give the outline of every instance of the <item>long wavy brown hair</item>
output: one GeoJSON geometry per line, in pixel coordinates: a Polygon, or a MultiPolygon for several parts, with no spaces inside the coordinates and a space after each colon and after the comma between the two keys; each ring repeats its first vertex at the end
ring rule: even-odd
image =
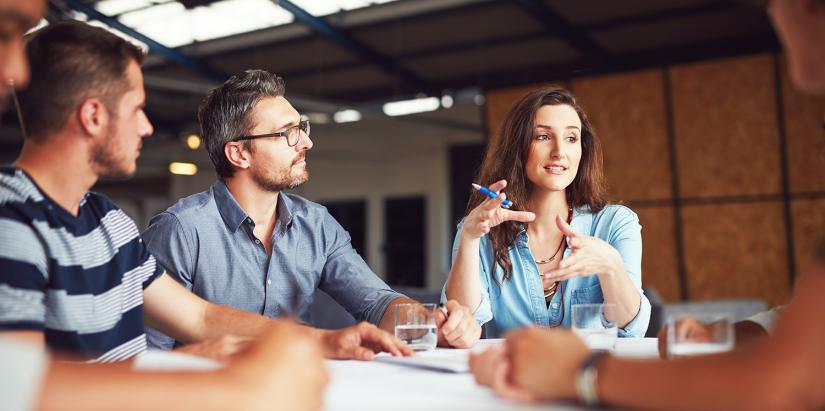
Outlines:
{"type": "MultiPolygon", "coordinates": [[[[503,122],[496,138],[492,140],[488,146],[476,181],[487,186],[501,179],[507,179],[507,187],[503,190],[514,204],[513,210],[525,210],[521,207],[527,204],[534,188],[533,183],[526,177],[525,167],[534,139],[536,124],[536,113],[542,107],[548,105],[568,105],[576,111],[582,123],[581,138],[582,156],[576,176],[570,185],[565,190],[569,205],[575,208],[587,205],[592,212],[599,212],[607,203],[606,183],[604,179],[601,143],[584,111],[568,91],[561,88],[543,88],[528,93],[512,106],[503,122]]],[[[520,222],[507,221],[491,229],[488,235],[492,244],[495,263],[504,269],[504,281],[511,279],[513,268],[509,256],[508,249],[514,242],[520,230],[520,222]]],[[[475,191],[471,195],[467,209],[468,213],[488,198],[475,191]]],[[[490,274],[495,282],[499,284],[494,271],[490,274]]]]}

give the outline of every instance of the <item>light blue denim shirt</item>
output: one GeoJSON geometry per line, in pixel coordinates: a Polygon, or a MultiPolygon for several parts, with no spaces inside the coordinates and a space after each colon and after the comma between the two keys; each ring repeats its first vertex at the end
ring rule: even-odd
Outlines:
{"type": "MultiPolygon", "coordinates": [[[[395,292],[374,274],[352,246],[350,236],[324,207],[296,195],[279,193],[276,223],[271,237],[272,245],[271,256],[267,254],[261,241],[253,235],[254,224],[237,202],[222,181],[218,181],[208,190],[185,198],[153,218],[142,236],[150,251],[175,279],[196,294],[209,301],[268,316],[295,315],[303,322],[313,324],[309,309],[316,288],[326,292],[358,320],[378,324],[390,303],[403,295],[395,292]]],[[[147,329],[150,347],[170,349],[175,341],[154,329],[147,329]]]]}
{"type": "MultiPolygon", "coordinates": [[[[535,260],[528,246],[528,235],[523,228],[513,245],[509,247],[509,256],[513,266],[512,279],[503,282],[503,269],[494,263],[492,244],[488,237],[481,237],[480,246],[481,304],[474,310],[474,315],[479,324],[485,325],[487,338],[498,338],[509,330],[529,325],[570,327],[571,323],[571,304],[602,303],[604,299],[597,275],[578,277],[564,281],[548,306],[544,298],[542,283],[535,260]],[[494,271],[499,285],[494,282],[489,274],[494,271]]],[[[641,289],[641,265],[642,249],[641,228],[637,215],[627,207],[616,205],[609,205],[597,213],[591,213],[587,207],[574,209],[571,227],[577,233],[599,238],[607,242],[619,252],[624,262],[624,268],[641,296],[640,309],[635,318],[619,331],[619,337],[643,337],[648,327],[651,309],[650,302],[641,289]]],[[[463,220],[459,224],[454,243],[452,257],[454,261],[458,248],[463,220]]],[[[565,257],[571,252],[569,248],[564,251],[565,257]]],[[[446,299],[446,294],[442,291],[442,300],[446,299]]]]}

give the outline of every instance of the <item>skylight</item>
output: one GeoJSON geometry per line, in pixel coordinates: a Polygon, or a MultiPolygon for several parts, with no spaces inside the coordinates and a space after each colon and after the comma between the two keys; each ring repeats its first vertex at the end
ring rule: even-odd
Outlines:
{"type": "MultiPolygon", "coordinates": [[[[186,9],[182,3],[174,0],[104,0],[96,3],[94,8],[106,15],[116,17],[123,23],[168,47],[176,47],[188,44],[291,23],[294,19],[293,15],[279,6],[273,0],[223,0],[214,2],[209,5],[186,9]]],[[[344,11],[367,7],[371,5],[391,2],[397,0],[292,0],[293,3],[315,16],[324,16],[344,11]]]]}

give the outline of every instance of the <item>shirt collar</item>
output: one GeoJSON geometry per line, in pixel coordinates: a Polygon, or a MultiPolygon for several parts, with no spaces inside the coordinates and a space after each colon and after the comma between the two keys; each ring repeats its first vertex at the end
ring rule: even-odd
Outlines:
{"type": "MultiPolygon", "coordinates": [[[[212,185],[212,190],[218,210],[225,224],[234,232],[249,218],[247,214],[237,202],[232,194],[222,180],[218,180],[212,185]]],[[[278,203],[276,209],[278,213],[278,220],[275,227],[287,227],[292,220],[293,214],[291,210],[292,200],[282,192],[278,196],[278,203]]]]}
{"type": "Polygon", "coordinates": [[[219,212],[225,223],[234,233],[240,226],[248,217],[246,213],[234,198],[228,188],[222,180],[217,180],[212,187],[212,192],[219,212]]]}

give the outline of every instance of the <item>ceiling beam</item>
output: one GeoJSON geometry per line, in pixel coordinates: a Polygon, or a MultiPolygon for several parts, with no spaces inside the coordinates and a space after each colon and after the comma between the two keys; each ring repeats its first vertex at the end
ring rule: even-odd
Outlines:
{"type": "Polygon", "coordinates": [[[124,24],[115,18],[107,15],[95,9],[93,6],[86,4],[79,0],[66,0],[66,4],[71,8],[87,15],[90,19],[97,20],[134,38],[148,45],[150,50],[186,68],[191,71],[211,80],[222,82],[228,77],[223,73],[218,72],[204,64],[176,50],[166,46],[130,27],[124,24]]]}
{"type": "Polygon", "coordinates": [[[580,53],[585,61],[608,67],[614,61],[607,51],[600,45],[593,40],[585,33],[579,30],[570,23],[567,19],[540,0],[512,0],[532,18],[537,22],[544,26],[547,31],[552,34],[560,37],[580,53]]]}
{"type": "Polygon", "coordinates": [[[383,70],[394,78],[398,78],[404,82],[415,87],[418,91],[430,93],[438,91],[431,90],[425,80],[393,59],[372,48],[345,32],[335,28],[325,20],[311,14],[288,0],[271,0],[276,4],[293,14],[296,19],[321,35],[329,39],[383,70]]]}

